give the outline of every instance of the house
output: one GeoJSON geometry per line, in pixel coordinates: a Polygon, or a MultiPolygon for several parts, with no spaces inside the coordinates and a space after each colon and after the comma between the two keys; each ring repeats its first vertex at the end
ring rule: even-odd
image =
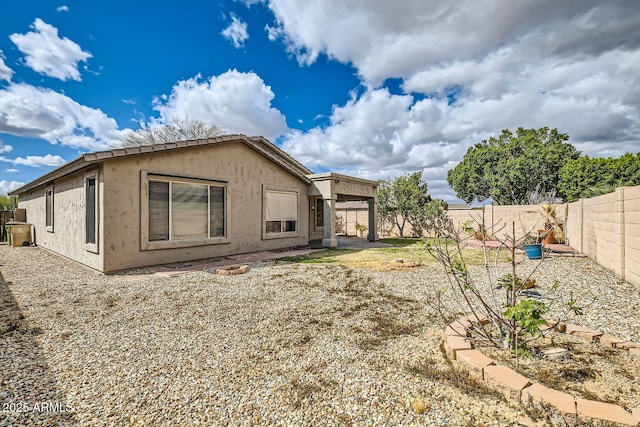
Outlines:
{"type": "Polygon", "coordinates": [[[342,200],[359,200],[368,202],[368,240],[377,240],[375,214],[377,182],[333,173],[314,173],[263,137],[248,137],[244,135],[229,135],[214,138],[118,149],[85,154],[12,192],[19,197],[19,208],[26,208],[27,222],[34,224],[35,244],[102,272],[112,272],[132,268],[306,245],[313,240],[321,240],[324,247],[336,247],[335,203],[342,200]]]}

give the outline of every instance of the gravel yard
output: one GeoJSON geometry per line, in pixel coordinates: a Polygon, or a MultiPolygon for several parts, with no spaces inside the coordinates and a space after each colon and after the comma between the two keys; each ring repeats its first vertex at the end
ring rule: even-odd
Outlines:
{"type": "MultiPolygon", "coordinates": [[[[328,264],[257,263],[243,275],[221,276],[202,271],[169,277],[141,273],[105,276],[38,248],[11,248],[2,244],[0,252],[0,425],[165,426],[215,425],[312,425],[427,425],[496,426],[537,424],[518,406],[508,403],[497,394],[459,388],[435,374],[449,370],[439,348],[442,323],[426,302],[431,290],[427,283],[444,283],[446,278],[438,265],[398,272],[375,272],[328,264]],[[423,414],[415,413],[409,401],[419,397],[427,404],[423,414]]],[[[576,322],[625,338],[640,342],[640,292],[630,284],[618,281],[610,273],[587,259],[561,258],[536,275],[539,283],[561,279],[563,293],[573,292],[586,300],[598,298],[576,322]]]]}

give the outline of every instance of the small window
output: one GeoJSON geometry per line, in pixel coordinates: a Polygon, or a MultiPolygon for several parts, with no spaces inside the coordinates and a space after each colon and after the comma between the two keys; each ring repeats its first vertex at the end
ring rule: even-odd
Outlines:
{"type": "Polygon", "coordinates": [[[324,200],[321,198],[317,198],[316,201],[315,211],[316,215],[316,228],[320,228],[324,227],[324,200]]]}
{"type": "Polygon", "coordinates": [[[54,216],[53,212],[54,206],[54,194],[53,187],[48,187],[45,191],[45,222],[46,220],[45,227],[46,231],[53,232],[54,216]]]}
{"type": "Polygon", "coordinates": [[[275,190],[267,189],[264,193],[264,203],[265,233],[265,238],[284,237],[291,237],[297,235],[298,229],[298,193],[295,191],[275,190]]]}
{"type": "Polygon", "coordinates": [[[225,237],[225,186],[221,184],[212,184],[186,179],[182,181],[177,178],[154,178],[150,177],[148,189],[148,242],[166,242],[193,241],[205,239],[225,237]]]}
{"type": "Polygon", "coordinates": [[[85,241],[87,250],[93,252],[98,252],[98,227],[99,223],[98,218],[98,177],[96,173],[85,175],[85,241]]]}

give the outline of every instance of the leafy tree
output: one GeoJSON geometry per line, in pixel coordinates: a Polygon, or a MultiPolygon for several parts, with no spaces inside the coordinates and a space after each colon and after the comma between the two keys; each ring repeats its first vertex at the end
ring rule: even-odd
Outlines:
{"type": "MultiPolygon", "coordinates": [[[[422,172],[414,172],[405,174],[394,179],[385,182],[381,182],[378,188],[378,211],[381,219],[393,222],[398,228],[400,236],[403,237],[405,225],[408,223],[420,230],[421,224],[417,221],[420,217],[420,212],[431,199],[427,192],[427,183],[422,180],[422,172]]],[[[418,232],[414,227],[414,233],[418,232]]]]}
{"type": "Polygon", "coordinates": [[[10,209],[12,205],[11,203],[11,199],[6,195],[0,195],[0,210],[6,210],[10,209]]]}
{"type": "Polygon", "coordinates": [[[121,142],[123,147],[149,145],[179,141],[188,140],[212,138],[223,134],[223,130],[216,125],[193,119],[176,117],[172,119],[171,123],[156,127],[143,128],[137,131],[133,131],[126,134],[122,137],[121,142]]]}
{"type": "Polygon", "coordinates": [[[558,185],[559,190],[566,200],[570,202],[586,197],[591,197],[613,191],[620,186],[627,186],[640,185],[640,153],[634,154],[628,153],[619,158],[591,158],[584,156],[567,162],[560,171],[560,177],[558,185]]]}
{"type": "Polygon", "coordinates": [[[526,204],[532,192],[547,193],[557,190],[560,169],[570,160],[578,158],[580,153],[574,146],[565,142],[569,138],[567,134],[559,133],[557,129],[550,130],[545,127],[538,129],[530,129],[518,128],[515,135],[510,131],[505,129],[498,138],[492,137],[469,148],[461,163],[448,172],[448,181],[459,197],[470,203],[475,199],[482,201],[491,197],[496,204],[526,204]]]}

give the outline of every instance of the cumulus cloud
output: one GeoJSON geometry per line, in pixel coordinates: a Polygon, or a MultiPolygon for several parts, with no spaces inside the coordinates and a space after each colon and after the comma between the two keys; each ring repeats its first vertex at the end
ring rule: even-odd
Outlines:
{"type": "Polygon", "coordinates": [[[67,12],[69,11],[69,7],[66,5],[62,5],[56,8],[57,13],[58,12],[67,12]]]}
{"type": "Polygon", "coordinates": [[[89,53],[84,51],[79,45],[66,37],[62,38],[58,37],[58,29],[37,17],[31,27],[33,31],[23,34],[13,33],[10,37],[11,41],[17,46],[20,51],[26,55],[25,61],[28,66],[38,73],[65,81],[70,79],[80,81],[81,77],[78,68],[78,62],[85,62],[93,56],[89,53]]]}
{"type": "Polygon", "coordinates": [[[248,30],[247,32],[248,24],[242,21],[234,15],[231,15],[232,23],[220,33],[232,43],[235,48],[240,48],[244,47],[244,43],[249,37],[248,30]]]}
{"type": "Polygon", "coordinates": [[[0,142],[0,153],[7,153],[12,151],[13,149],[13,147],[11,145],[5,144],[1,141],[0,142]]]}
{"type": "Polygon", "coordinates": [[[66,163],[66,162],[61,156],[48,154],[44,156],[27,156],[26,158],[18,157],[12,160],[12,163],[16,165],[23,165],[33,167],[44,167],[42,166],[55,167],[60,166],[66,163]]]}
{"type": "Polygon", "coordinates": [[[1,49],[0,51],[0,81],[4,80],[9,81],[10,81],[13,75],[14,71],[7,66],[4,61],[5,57],[1,49]]]}
{"type": "Polygon", "coordinates": [[[422,170],[431,187],[442,191],[445,198],[455,198],[446,181],[446,172],[461,160],[468,147],[507,128],[548,126],[569,134],[571,142],[586,154],[594,156],[615,156],[640,150],[640,31],[635,18],[640,14],[640,3],[630,0],[602,3],[594,0],[558,3],[550,0],[521,1],[506,8],[502,3],[491,0],[465,0],[454,2],[399,0],[395,2],[380,0],[311,0],[303,3],[292,0],[271,0],[266,4],[273,12],[276,24],[267,28],[269,39],[283,43],[302,65],[312,64],[320,54],[356,67],[366,91],[343,106],[335,106],[329,125],[289,134],[284,140],[285,148],[311,165],[374,178],[387,178],[411,170],[422,170]],[[392,95],[384,88],[385,79],[399,78],[404,94],[392,95]]]}
{"type": "Polygon", "coordinates": [[[22,182],[14,181],[0,180],[0,195],[5,195],[12,191],[25,185],[26,184],[22,182]]]}
{"type": "Polygon", "coordinates": [[[40,138],[50,142],[88,150],[96,150],[105,149],[119,142],[120,134],[116,121],[108,116],[100,110],[85,106],[64,95],[49,89],[40,88],[24,84],[12,84],[5,88],[0,90],[0,132],[19,136],[40,138]]]}
{"type": "Polygon", "coordinates": [[[14,173],[19,172],[19,170],[14,168],[8,168],[10,169],[6,169],[6,172],[14,173]]]}
{"type": "Polygon", "coordinates": [[[286,119],[279,110],[270,105],[275,96],[272,90],[259,76],[252,72],[244,73],[232,69],[218,76],[213,76],[207,79],[202,79],[201,75],[179,82],[173,87],[170,95],[164,95],[154,100],[154,109],[160,113],[159,123],[167,123],[176,117],[185,117],[215,124],[230,133],[241,133],[249,135],[262,135],[272,140],[287,131],[286,119]]]}

